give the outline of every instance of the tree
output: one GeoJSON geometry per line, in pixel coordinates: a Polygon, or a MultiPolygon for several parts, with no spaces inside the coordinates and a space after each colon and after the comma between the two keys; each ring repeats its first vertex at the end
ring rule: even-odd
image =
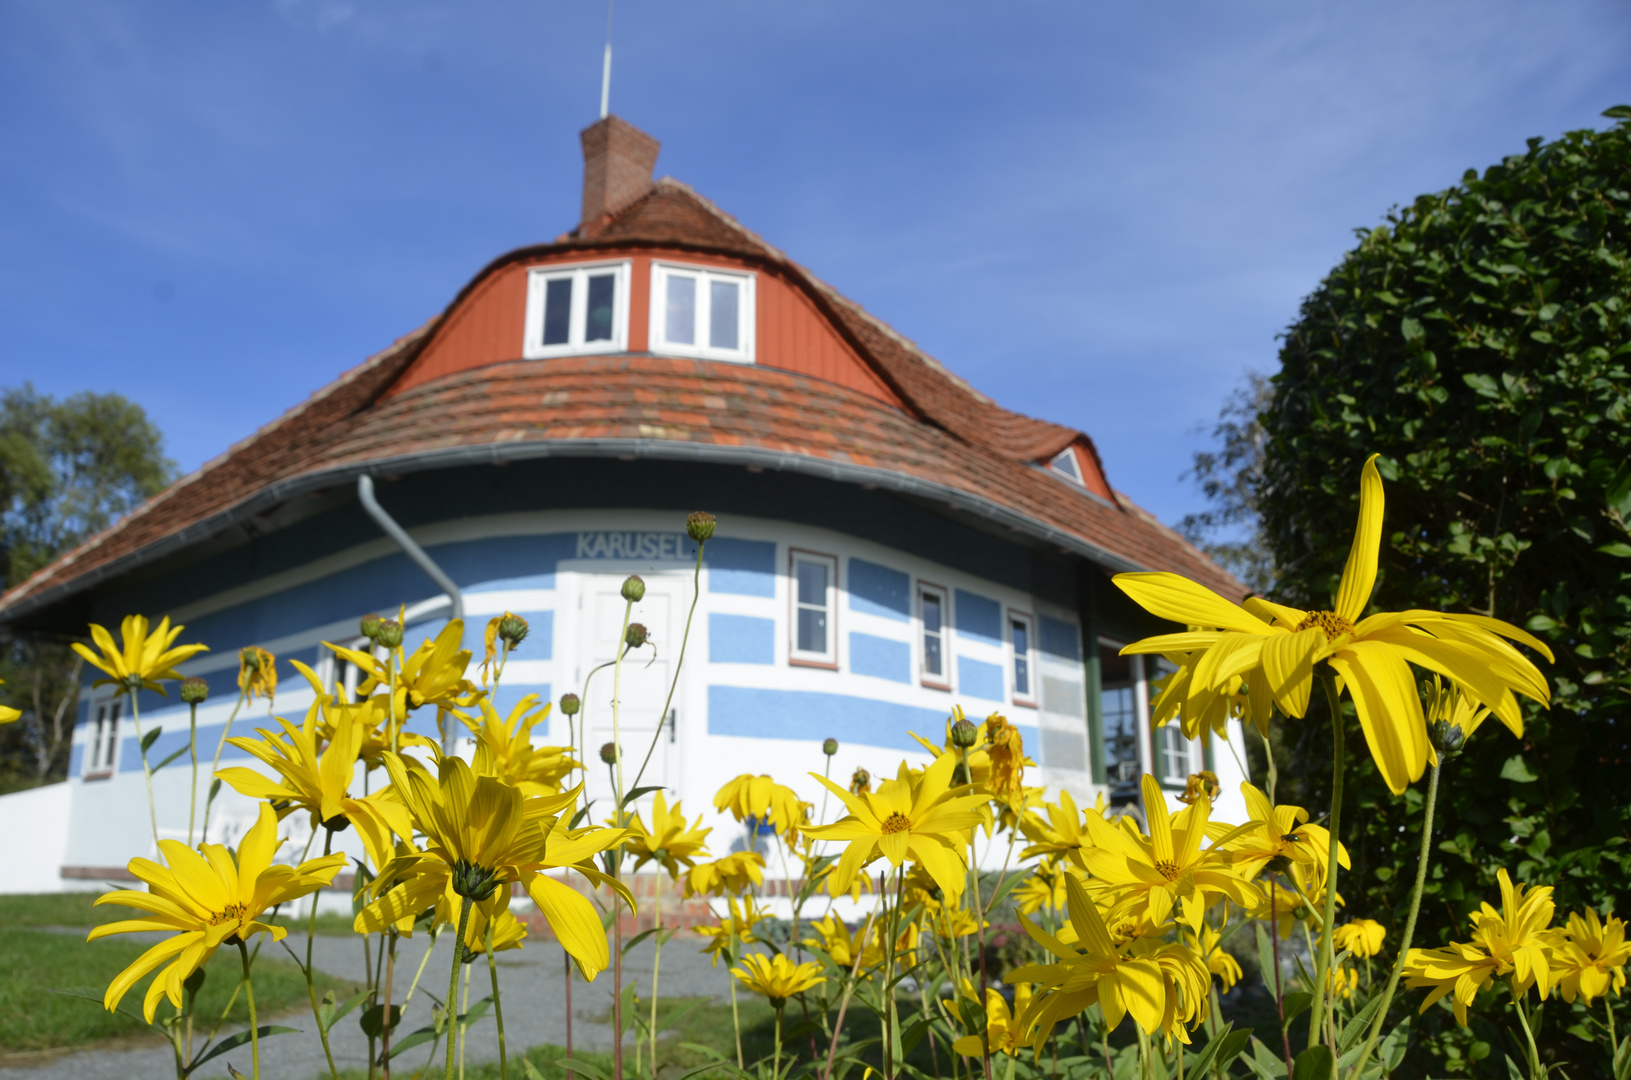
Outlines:
{"type": "Polygon", "coordinates": [[[1274,560],[1262,531],[1259,505],[1266,437],[1259,417],[1270,405],[1273,389],[1269,379],[1257,372],[1250,372],[1245,386],[1237,387],[1226,400],[1211,433],[1220,449],[1195,452],[1192,467],[1184,476],[1195,479],[1212,508],[1184,516],[1177,530],[1254,592],[1267,595],[1274,587],[1274,560]]]}
{"type": "MultiPolygon", "coordinates": [[[[171,482],[176,466],[162,455],[162,436],[140,406],[117,394],[83,392],[58,401],[25,385],[0,392],[0,568],[7,589],[118,519],[171,482]]],[[[7,632],[0,640],[0,694],[24,714],[21,722],[0,730],[0,786],[43,782],[64,772],[80,675],[79,663],[64,643],[7,632]]]]}
{"type": "MultiPolygon", "coordinates": [[[[1387,486],[1387,535],[1375,602],[1383,610],[1429,607],[1486,614],[1529,627],[1554,649],[1552,710],[1529,709],[1522,741],[1491,720],[1445,769],[1435,860],[1417,941],[1440,943],[1491,890],[1498,866],[1532,883],[1556,884],[1559,908],[1626,908],[1631,895],[1631,738],[1631,321],[1631,107],[1605,113],[1619,122],[1606,131],[1572,131],[1553,143],[1531,138],[1526,152],[1394,212],[1360,242],[1305,301],[1285,340],[1261,422],[1267,438],[1258,503],[1281,594],[1290,602],[1326,608],[1352,538],[1359,469],[1373,451],[1387,486]]],[[[1420,790],[1391,799],[1364,754],[1350,759],[1354,870],[1348,910],[1384,920],[1407,900],[1421,813],[1420,790]]],[[[1309,761],[1328,761],[1329,744],[1311,724],[1306,734],[1309,761]]],[[[1304,805],[1323,805],[1317,774],[1305,779],[1304,805]]]]}

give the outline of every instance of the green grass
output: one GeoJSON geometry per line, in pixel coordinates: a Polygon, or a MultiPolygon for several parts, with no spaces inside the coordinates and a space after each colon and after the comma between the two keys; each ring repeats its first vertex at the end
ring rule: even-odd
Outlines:
{"type": "MultiPolygon", "coordinates": [[[[113,938],[87,944],[80,935],[17,927],[7,910],[7,921],[0,925],[0,1052],[48,1050],[149,1033],[147,1026],[125,1014],[106,1012],[98,1002],[56,994],[51,990],[77,988],[100,994],[120,971],[144,952],[150,945],[113,938]]],[[[296,965],[276,958],[269,940],[255,963],[253,980],[260,1019],[309,1007],[304,979],[296,965]]],[[[210,961],[198,1002],[199,1023],[214,1024],[235,988],[241,971],[237,950],[222,948],[210,961]]],[[[358,988],[318,972],[318,993],[333,987],[342,999],[358,988]]],[[[127,994],[124,1005],[139,1015],[146,979],[127,994]]],[[[240,992],[228,1020],[248,1021],[246,1001],[240,992]]],[[[170,1011],[168,1003],[160,1004],[160,1016],[170,1011]]],[[[26,904],[12,908],[34,910],[26,904]]]]}
{"type": "Polygon", "coordinates": [[[121,905],[92,906],[98,894],[87,892],[71,893],[0,895],[0,929],[12,929],[51,926],[88,927],[140,916],[139,912],[121,905]]]}

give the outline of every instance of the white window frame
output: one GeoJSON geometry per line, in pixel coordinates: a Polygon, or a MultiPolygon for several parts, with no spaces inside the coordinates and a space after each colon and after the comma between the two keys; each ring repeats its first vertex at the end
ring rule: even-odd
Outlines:
{"type": "Polygon", "coordinates": [[[1163,786],[1182,787],[1187,785],[1189,775],[1199,771],[1196,752],[1197,744],[1184,736],[1181,725],[1175,719],[1157,729],[1152,750],[1158,758],[1159,778],[1163,786]],[[1169,756],[1174,752],[1168,747],[1171,739],[1181,744],[1185,765],[1181,772],[1175,774],[1168,768],[1169,756]]]}
{"type": "Polygon", "coordinates": [[[549,264],[529,268],[525,319],[523,357],[529,359],[622,352],[627,350],[631,264],[629,260],[619,260],[567,265],[549,264]],[[611,340],[585,341],[588,298],[587,278],[599,275],[612,270],[616,279],[611,340]],[[543,345],[545,309],[548,282],[567,278],[573,281],[569,336],[567,344],[543,345]]]}
{"type": "Polygon", "coordinates": [[[1033,614],[1008,608],[1005,631],[1008,673],[1012,701],[1016,704],[1033,708],[1037,707],[1038,694],[1037,689],[1038,673],[1036,639],[1036,622],[1033,614]],[[1025,627],[1026,648],[1023,654],[1019,651],[1014,640],[1014,626],[1017,622],[1025,627]],[[1028,687],[1021,693],[1018,682],[1019,664],[1023,660],[1028,687]]]}
{"type": "Polygon", "coordinates": [[[81,775],[83,780],[98,780],[110,778],[117,771],[120,743],[120,730],[122,726],[124,695],[113,695],[91,701],[89,732],[81,775]],[[104,736],[104,723],[109,726],[104,736]]]}
{"type": "Polygon", "coordinates": [[[790,547],[788,564],[789,604],[789,632],[788,643],[790,664],[797,666],[819,667],[836,670],[838,666],[838,560],[836,556],[790,547]],[[823,653],[798,648],[798,616],[800,609],[797,569],[800,562],[823,564],[828,570],[828,578],[826,602],[827,622],[827,648],[823,653]]]}
{"type": "Polygon", "coordinates": [[[945,691],[952,691],[952,626],[949,590],[945,587],[918,579],[915,584],[917,648],[920,683],[924,687],[945,691]],[[941,614],[941,626],[939,631],[941,671],[938,675],[929,672],[926,667],[927,653],[926,645],[928,633],[923,617],[923,601],[926,594],[932,594],[939,599],[941,614]]]}
{"type": "Polygon", "coordinates": [[[652,265],[649,335],[651,351],[673,355],[750,364],[755,362],[756,321],[755,285],[757,276],[752,272],[665,261],[654,261],[652,265]],[[695,331],[694,343],[670,342],[666,335],[666,300],[668,279],[675,274],[695,277],[698,282],[695,331]],[[738,284],[741,290],[738,309],[738,349],[722,349],[706,345],[711,329],[711,304],[708,300],[710,282],[727,280],[738,284]]]}
{"type": "Polygon", "coordinates": [[[1047,470],[1080,487],[1086,488],[1085,477],[1075,444],[1071,444],[1063,449],[1048,462],[1047,470]],[[1064,466],[1068,461],[1068,468],[1064,466]]]}

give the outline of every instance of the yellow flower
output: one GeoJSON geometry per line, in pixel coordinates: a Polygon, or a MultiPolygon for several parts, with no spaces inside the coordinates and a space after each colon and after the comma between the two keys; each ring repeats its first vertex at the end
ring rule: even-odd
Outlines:
{"type": "Polygon", "coordinates": [[[275,780],[252,768],[234,767],[217,771],[217,777],[248,798],[271,800],[280,820],[299,809],[311,812],[314,830],[320,824],[337,831],[354,825],[375,867],[382,866],[393,850],[392,834],[408,839],[413,829],[408,812],[390,787],[356,799],[348,794],[358,759],[361,730],[356,720],[336,724],[327,746],[319,754],[314,719],[309,715],[306,724],[301,728],[274,716],[283,733],[260,728],[259,738],[238,736],[227,740],[228,744],[241,749],[274,770],[280,778],[275,780]]]}
{"type": "Polygon", "coordinates": [[[1216,774],[1210,770],[1204,770],[1188,775],[1184,792],[1176,797],[1179,801],[1189,806],[1201,798],[1212,800],[1216,798],[1220,790],[1220,783],[1216,774]]]}
{"type": "Polygon", "coordinates": [[[1086,825],[1094,846],[1080,850],[1084,866],[1116,900],[1116,912],[1145,913],[1156,925],[1164,922],[1177,910],[1176,920],[1197,930],[1207,907],[1225,897],[1240,906],[1255,902],[1259,892],[1232,865],[1226,853],[1217,847],[1201,850],[1200,843],[1207,833],[1211,804],[1205,797],[1176,814],[1170,814],[1159,784],[1147,773],[1142,780],[1144,806],[1150,822],[1148,837],[1108,823],[1097,813],[1086,815],[1086,825]]]}
{"type": "MultiPolygon", "coordinates": [[[[16,721],[22,715],[19,710],[2,705],[0,705],[0,724],[10,723],[16,721]]],[[[0,684],[4,684],[4,680],[0,680],[0,684]]]]}
{"type": "Polygon", "coordinates": [[[1146,639],[1124,649],[1123,653],[1191,653],[1189,702],[1200,692],[1217,690],[1235,677],[1261,678],[1269,698],[1287,715],[1300,718],[1307,712],[1315,665],[1328,662],[1353,700],[1370,750],[1384,779],[1395,794],[1420,777],[1432,753],[1411,664],[1436,672],[1456,683],[1519,735],[1523,723],[1514,691],[1549,706],[1549,690],[1538,669],[1503,638],[1519,641],[1551,660],[1547,646],[1520,628],[1486,616],[1413,610],[1362,617],[1375,585],[1383,519],[1383,490],[1373,454],[1362,470],[1359,523],[1332,611],[1305,611],[1252,597],[1239,607],[1197,584],[1172,573],[1119,574],[1114,582],[1141,606],[1161,618],[1198,629],[1146,639]]]}
{"type": "Polygon", "coordinates": [[[1066,888],[1063,879],[1067,872],[1061,867],[1042,867],[1038,868],[1011,892],[1016,910],[1029,915],[1044,907],[1052,911],[1062,910],[1066,901],[1066,888]]]}
{"type": "MultiPolygon", "coordinates": [[[[1329,832],[1322,826],[1308,824],[1309,814],[1304,808],[1286,805],[1274,806],[1261,790],[1248,782],[1242,782],[1241,788],[1251,820],[1237,830],[1217,822],[1208,827],[1208,836],[1228,850],[1242,876],[1255,879],[1272,860],[1282,857],[1295,866],[1324,868],[1329,854],[1329,832]]],[[[1338,842],[1338,862],[1344,869],[1350,866],[1349,857],[1345,847],[1338,842]]]]}
{"type": "Polygon", "coordinates": [[[1555,953],[1559,989],[1566,1001],[1573,1003],[1580,996],[1587,1004],[1612,991],[1617,998],[1626,981],[1624,967],[1631,959],[1631,944],[1626,941],[1625,922],[1611,915],[1603,923],[1595,911],[1588,908],[1581,914],[1570,914],[1564,932],[1565,942],[1555,953]]]}
{"type": "MultiPolygon", "coordinates": [[[[487,910],[488,904],[473,904],[465,938],[465,947],[467,954],[478,956],[487,952],[487,930],[490,922],[492,928],[494,953],[521,948],[528,933],[528,927],[506,908],[500,910],[494,915],[490,915],[487,910]]],[[[450,905],[459,899],[456,894],[449,893],[444,895],[444,904],[450,905]]],[[[455,925],[457,920],[456,908],[448,912],[450,916],[446,921],[455,925]]]]}
{"type": "MultiPolygon", "coordinates": [[[[1020,983],[1014,987],[1014,1005],[1012,1013],[999,989],[987,987],[985,1006],[987,1023],[985,1035],[973,1034],[960,1037],[952,1045],[953,1052],[969,1057],[984,1057],[986,1050],[986,1038],[989,1038],[990,1053],[1017,1057],[1025,1043],[1020,1037],[1019,1027],[1014,1021],[1014,1016],[1023,1014],[1032,998],[1030,984],[1020,983]]],[[[976,1001],[972,984],[964,979],[964,996],[976,1001]]]]}
{"type": "Polygon", "coordinates": [[[276,661],[273,654],[258,646],[248,646],[239,651],[240,663],[237,684],[247,700],[252,702],[258,696],[264,696],[270,704],[275,698],[277,683],[276,661]]]}
{"type": "MultiPolygon", "coordinates": [[[[445,708],[472,706],[484,693],[465,677],[472,652],[461,649],[463,620],[451,620],[433,640],[428,639],[412,654],[404,660],[395,676],[396,715],[430,704],[445,708]]],[[[359,696],[367,697],[390,681],[390,658],[381,661],[371,650],[351,649],[324,642],[333,652],[354,664],[366,677],[358,688],[359,696]]]]}
{"type": "Polygon", "coordinates": [[[1069,919],[1082,949],[1076,948],[1044,932],[1023,915],[1018,916],[1027,933],[1059,962],[1021,967],[1004,976],[1018,982],[1030,982],[1039,988],[1018,1020],[1020,1036],[1039,1053],[1057,1024],[1070,1019],[1096,1002],[1102,1008],[1108,1029],[1113,1031],[1130,1012],[1141,1031],[1189,1042],[1185,1025],[1203,1019],[1212,975],[1191,950],[1177,945],[1135,941],[1131,956],[1116,946],[1100,914],[1079,882],[1067,877],[1069,919]]]}
{"type": "Polygon", "coordinates": [[[1336,928],[1334,935],[1334,943],[1338,949],[1346,950],[1358,958],[1369,958],[1379,954],[1387,930],[1378,922],[1367,919],[1354,919],[1336,928]]]}
{"type": "Polygon", "coordinates": [[[1358,974],[1354,969],[1344,966],[1333,967],[1328,976],[1327,983],[1328,994],[1334,999],[1339,998],[1346,1000],[1351,999],[1358,986],[1358,974]]]}
{"type": "Polygon", "coordinates": [[[1504,867],[1498,871],[1503,906],[1499,911],[1485,901],[1471,919],[1473,930],[1471,943],[1454,943],[1442,949],[1410,949],[1403,972],[1409,988],[1431,988],[1421,1008],[1422,1012],[1452,991],[1457,1022],[1466,1027],[1466,1009],[1478,992],[1499,976],[1508,980],[1516,997],[1535,985],[1544,1001],[1553,983],[1552,968],[1554,949],[1560,943],[1558,933],[1549,929],[1554,910],[1551,887],[1526,888],[1511,881],[1504,867]]]}
{"type": "Polygon", "coordinates": [[[764,857],[756,852],[737,852],[714,861],[697,863],[687,870],[686,896],[732,893],[739,895],[749,888],[761,884],[763,880],[764,857]]]}
{"type": "Polygon", "coordinates": [[[850,810],[850,815],[832,825],[808,828],[804,831],[814,838],[849,841],[829,885],[834,895],[847,889],[853,876],[881,855],[898,869],[909,858],[921,865],[932,877],[950,904],[960,898],[967,873],[964,856],[965,832],[980,820],[972,808],[986,799],[983,795],[950,796],[948,787],[958,760],[951,752],[942,754],[915,782],[908,776],[904,761],[896,779],[882,783],[877,792],[856,796],[814,773],[809,774],[838,796],[850,810]]]}
{"type": "Polygon", "coordinates": [[[1255,902],[1244,907],[1243,911],[1247,918],[1270,923],[1283,941],[1291,937],[1303,908],[1302,902],[1292,890],[1283,887],[1272,890],[1272,906],[1271,901],[1271,891],[1267,889],[1260,890],[1258,898],[1255,902]]]}
{"type": "Polygon", "coordinates": [[[347,861],[343,852],[309,860],[297,867],[271,864],[279,845],[276,819],[269,805],[261,804],[256,824],[247,831],[234,853],[219,843],[201,845],[201,853],[169,838],[157,842],[169,867],[139,857],[130,861],[129,872],[148,884],[148,891],[118,890],[103,894],[94,903],[124,905],[147,913],[146,917],[105,924],[90,931],[87,941],[129,932],[172,932],[176,935],[154,945],[113,980],[104,997],[105,1008],[113,1012],[133,984],[168,960],[169,966],[153,980],[144,997],[144,1018],[151,1024],[160,998],[166,996],[179,1011],[183,1004],[183,982],[206,963],[221,944],[234,944],[258,933],[270,933],[275,942],[286,936],[286,929],[257,921],[269,908],[300,898],[328,884],[347,861]]]}
{"type": "Polygon", "coordinates": [[[167,615],[149,635],[147,619],[139,614],[124,617],[121,626],[122,648],[116,646],[109,632],[98,624],[89,625],[93,640],[100,652],[94,652],[82,643],[73,642],[72,649],[86,661],[106,674],[108,678],[95,680],[94,686],[115,685],[125,690],[146,689],[166,694],[160,682],[164,680],[179,680],[183,677],[173,667],[208,648],[201,644],[172,647],[184,627],[179,625],[171,629],[167,615]]]}
{"type": "Polygon", "coordinates": [[[507,610],[501,615],[493,618],[487,623],[484,634],[484,659],[480,667],[482,684],[485,688],[489,682],[489,675],[497,673],[501,667],[498,656],[501,630],[507,620],[511,620],[511,626],[518,628],[518,637],[504,639],[506,657],[511,646],[527,635],[527,621],[507,610]]]}
{"type": "Polygon", "coordinates": [[[771,824],[779,834],[788,836],[805,822],[804,805],[792,789],[776,783],[769,775],[742,774],[724,784],[715,796],[714,805],[720,811],[728,810],[739,823],[751,817],[758,822],[771,824]]]}
{"type": "Polygon", "coordinates": [[[667,807],[663,791],[659,790],[655,795],[651,812],[652,824],[647,828],[638,810],[627,826],[631,836],[624,849],[636,858],[635,871],[650,861],[655,861],[670,873],[672,879],[678,880],[682,864],[688,868],[693,865],[696,856],[705,851],[706,836],[713,829],[701,826],[701,814],[687,830],[680,802],[676,802],[671,810],[667,807]]]}
{"type": "Polygon", "coordinates": [[[1475,732],[1491,712],[1453,683],[1446,685],[1438,675],[1434,675],[1431,681],[1424,681],[1421,686],[1425,718],[1430,728],[1438,724],[1454,729],[1459,737],[1456,746],[1475,732]]]}
{"type": "Polygon", "coordinates": [[[711,966],[716,966],[721,956],[729,958],[733,939],[738,945],[758,941],[755,931],[757,925],[771,917],[771,913],[759,907],[755,899],[750,896],[739,901],[735,896],[728,899],[729,915],[714,926],[697,927],[695,931],[710,940],[702,952],[711,955],[711,966]]]}
{"type": "Polygon", "coordinates": [[[482,717],[478,723],[462,713],[456,714],[475,737],[474,772],[495,776],[520,789],[526,795],[552,795],[561,792],[562,782],[581,764],[570,756],[572,748],[557,746],[533,746],[532,729],[551,715],[552,703],[540,704],[536,694],[528,694],[517,702],[507,717],[500,717],[489,698],[482,698],[477,704],[482,717]]]}
{"type": "Polygon", "coordinates": [[[990,764],[990,775],[986,785],[994,798],[1006,802],[1018,798],[1023,792],[1022,780],[1024,767],[1027,762],[1023,752],[1022,739],[1020,731],[998,713],[994,712],[986,719],[983,732],[990,764]]]}
{"type": "Polygon", "coordinates": [[[820,936],[805,939],[802,945],[826,953],[835,966],[847,972],[853,969],[859,952],[863,974],[884,961],[879,932],[869,932],[866,941],[862,941],[865,924],[853,931],[835,914],[829,912],[825,917],[810,924],[810,929],[820,936]]]}
{"type": "Polygon", "coordinates": [[[826,981],[822,975],[820,965],[814,962],[807,962],[795,965],[782,953],[768,958],[759,954],[751,954],[743,958],[741,967],[732,969],[732,974],[748,989],[762,994],[778,1009],[786,999],[826,981]]]}
{"type": "Polygon", "coordinates": [[[1164,653],[1174,669],[1150,681],[1156,695],[1150,707],[1151,728],[1157,730],[1176,718],[1187,740],[1199,738],[1208,746],[1214,733],[1227,740],[1229,719],[1250,719],[1261,733],[1266,735],[1271,707],[1266,685],[1258,673],[1249,678],[1235,676],[1210,689],[1195,686],[1192,677],[1198,652],[1164,653]]]}
{"type": "Polygon", "coordinates": [[[1221,933],[1212,927],[1203,924],[1197,938],[1196,948],[1210,972],[1218,978],[1222,984],[1222,992],[1227,993],[1241,978],[1243,973],[1237,959],[1220,947],[1221,933]]]}
{"type": "MultiPolygon", "coordinates": [[[[1068,791],[1061,789],[1058,805],[1043,803],[1048,813],[1049,825],[1044,825],[1039,815],[1027,814],[1020,822],[1020,831],[1032,843],[1021,852],[1022,860],[1042,855],[1067,855],[1079,863],[1079,850],[1090,842],[1085,834],[1082,814],[1068,791]]],[[[1101,794],[1097,811],[1101,816],[1106,805],[1101,794]]]]}
{"type": "Polygon", "coordinates": [[[358,933],[376,932],[429,908],[448,888],[475,901],[487,901],[510,882],[521,882],[587,980],[592,980],[611,960],[604,928],[591,901],[565,883],[548,876],[545,870],[571,867],[595,883],[613,887],[634,909],[634,901],[624,885],[600,873],[588,860],[625,839],[627,831],[607,829],[570,830],[565,821],[580,792],[578,788],[561,795],[530,798],[495,777],[475,775],[461,758],[442,758],[435,779],[418,763],[389,753],[384,760],[395,787],[425,839],[425,852],[393,858],[376,879],[376,897],[354,920],[358,933]]]}

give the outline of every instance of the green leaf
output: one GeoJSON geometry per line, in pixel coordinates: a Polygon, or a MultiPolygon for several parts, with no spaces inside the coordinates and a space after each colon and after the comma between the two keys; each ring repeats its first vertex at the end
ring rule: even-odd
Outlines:
{"type": "Polygon", "coordinates": [[[1382,995],[1376,994],[1348,1022],[1343,1028],[1338,1038],[1338,1053],[1344,1053],[1359,1040],[1381,1003],[1382,995]]]}
{"type": "Polygon", "coordinates": [[[1273,945],[1261,922],[1254,924],[1257,940],[1259,969],[1267,989],[1271,997],[1278,998],[1281,992],[1281,975],[1275,961],[1273,945]]]}
{"type": "Polygon", "coordinates": [[[152,771],[156,773],[188,751],[191,744],[189,743],[180,746],[174,751],[156,765],[152,766],[152,771]]]}
{"type": "Polygon", "coordinates": [[[1631,523],[1631,461],[1620,467],[1608,484],[1605,496],[1606,505],[1624,521],[1631,523]]]}
{"type": "Polygon", "coordinates": [[[1413,317],[1406,316],[1401,319],[1401,333],[1407,343],[1418,344],[1425,338],[1425,332],[1421,323],[1413,317]]]}
{"type": "Polygon", "coordinates": [[[1292,1080],[1333,1080],[1335,1062],[1330,1049],[1323,1045],[1316,1045],[1305,1050],[1294,1059],[1292,1080]]]}
{"type": "Polygon", "coordinates": [[[156,726],[151,730],[144,734],[141,740],[141,752],[145,755],[152,745],[160,736],[163,730],[161,726],[156,726]]]}
{"type": "Polygon", "coordinates": [[[622,801],[621,805],[624,809],[633,802],[644,795],[658,791],[663,790],[663,785],[648,785],[634,788],[625,795],[622,801]]]}
{"type": "Polygon", "coordinates": [[[352,997],[343,1004],[336,1006],[336,994],[331,990],[326,993],[319,1011],[319,1022],[324,1031],[332,1030],[332,1026],[347,1015],[371,995],[373,991],[365,989],[352,997]]]}
{"type": "MultiPolygon", "coordinates": [[[[1230,1038],[1233,1026],[1231,1022],[1225,1024],[1221,1030],[1197,1053],[1190,1056],[1187,1068],[1193,1075],[1204,1075],[1226,1040],[1230,1038]]],[[[1242,1038],[1239,1045],[1244,1046],[1246,1039],[1242,1038]]]]}
{"type": "Polygon", "coordinates": [[[460,1022],[467,1027],[478,1021],[492,1009],[493,999],[490,994],[479,1001],[459,1017],[460,1022]]]}
{"type": "Polygon", "coordinates": [[[594,1065],[575,1058],[563,1058],[556,1064],[563,1069],[581,1075],[586,1076],[591,1080],[611,1080],[605,1071],[594,1065]]]}
{"type": "Polygon", "coordinates": [[[909,1028],[901,1039],[901,1050],[904,1055],[910,1055],[916,1048],[930,1029],[931,1023],[930,1019],[926,1017],[920,1019],[909,1028]]]}
{"type": "MultiPolygon", "coordinates": [[[[365,1010],[359,1017],[359,1025],[364,1034],[372,1038],[380,1038],[384,1032],[384,1004],[376,1004],[365,1010]]],[[[393,1003],[391,1010],[390,1028],[394,1030],[401,1020],[402,1006],[393,1003]]]]}
{"type": "Polygon", "coordinates": [[[1500,774],[1502,778],[1519,783],[1531,783],[1539,780],[1539,775],[1535,773],[1529,768],[1522,755],[1518,754],[1508,758],[1502,767],[1500,774]]]}
{"type": "Polygon", "coordinates": [[[1296,991],[1285,994],[1283,1003],[1285,1024],[1289,1025],[1293,1019],[1309,1009],[1312,1002],[1312,994],[1305,992],[1296,991]]]}
{"type": "MultiPolygon", "coordinates": [[[[71,988],[53,988],[49,992],[63,996],[94,1002],[100,1007],[104,1002],[105,990],[87,987],[73,987],[71,988]]],[[[139,1023],[148,1026],[146,1020],[140,1013],[133,1011],[121,1003],[116,1009],[116,1011],[133,1019],[139,1023]]]]}
{"type": "Polygon", "coordinates": [[[435,1026],[426,1026],[415,1030],[393,1044],[389,1057],[393,1060],[399,1055],[413,1048],[438,1039],[440,1035],[435,1026]]]}
{"type": "Polygon", "coordinates": [[[1631,545],[1624,542],[1614,542],[1596,547],[1596,552],[1620,558],[1631,558],[1631,545]]]}
{"type": "Polygon", "coordinates": [[[624,943],[623,950],[625,957],[630,950],[642,941],[656,933],[658,929],[654,927],[641,932],[624,943]]]}
{"type": "Polygon", "coordinates": [[[1494,378],[1486,375],[1471,373],[1462,375],[1466,385],[1481,396],[1497,399],[1500,395],[1498,383],[1494,378]]]}
{"type": "Polygon", "coordinates": [[[258,1034],[259,1038],[264,1039],[275,1035],[287,1033],[300,1033],[300,1029],[276,1025],[262,1025],[253,1033],[248,1030],[238,1033],[216,1044],[187,1067],[186,1071],[189,1075],[203,1064],[218,1056],[251,1042],[253,1035],[258,1034]]]}

